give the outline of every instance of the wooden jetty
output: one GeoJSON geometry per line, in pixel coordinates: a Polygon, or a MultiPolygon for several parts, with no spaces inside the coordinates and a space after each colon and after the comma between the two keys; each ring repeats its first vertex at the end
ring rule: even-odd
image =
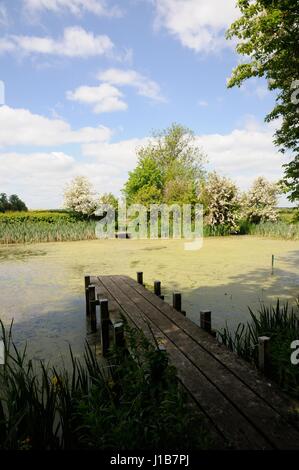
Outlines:
{"type": "Polygon", "coordinates": [[[252,450],[265,449],[299,449],[299,430],[291,416],[292,406],[287,397],[282,394],[276,385],[272,383],[262,374],[218,342],[211,333],[211,313],[206,311],[200,313],[200,327],[188,319],[181,310],[181,300],[179,292],[173,294],[173,307],[164,302],[159,281],[154,284],[154,294],[144,287],[142,273],[137,273],[137,281],[125,276],[85,276],[87,314],[90,318],[93,331],[99,329],[102,340],[102,351],[104,356],[109,346],[109,328],[114,331],[115,341],[123,342],[123,334],[121,316],[125,317],[130,325],[141,330],[151,342],[154,335],[158,343],[164,346],[171,362],[177,368],[177,376],[204,418],[216,440],[218,448],[248,449],[252,450]],[[97,305],[100,305],[100,314],[97,319],[97,305]]]}

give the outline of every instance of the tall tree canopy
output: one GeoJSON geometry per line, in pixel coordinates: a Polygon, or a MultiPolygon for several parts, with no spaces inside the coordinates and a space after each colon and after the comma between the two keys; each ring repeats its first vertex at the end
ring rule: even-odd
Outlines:
{"type": "Polygon", "coordinates": [[[189,129],[178,124],[174,124],[162,132],[155,132],[147,145],[138,149],[138,162],[136,167],[133,171],[129,173],[129,177],[125,185],[123,192],[129,203],[140,203],[146,205],[153,203],[191,203],[196,201],[198,182],[203,173],[203,166],[204,156],[202,150],[197,146],[193,132],[189,129]]]}
{"type": "Polygon", "coordinates": [[[266,116],[266,121],[271,121],[281,117],[281,124],[275,134],[275,142],[283,153],[289,150],[293,153],[293,160],[285,166],[285,175],[284,180],[291,201],[299,200],[299,41],[299,0],[238,0],[237,3],[241,12],[242,16],[232,24],[227,34],[228,38],[238,38],[237,52],[245,56],[245,63],[241,63],[233,70],[232,75],[228,83],[228,87],[239,86],[246,80],[252,77],[265,77],[268,81],[269,90],[278,90],[275,108],[266,116]]]}
{"type": "Polygon", "coordinates": [[[0,212],[13,211],[28,211],[28,209],[26,205],[18,196],[14,194],[7,197],[7,193],[1,193],[0,196],[0,212]]]}

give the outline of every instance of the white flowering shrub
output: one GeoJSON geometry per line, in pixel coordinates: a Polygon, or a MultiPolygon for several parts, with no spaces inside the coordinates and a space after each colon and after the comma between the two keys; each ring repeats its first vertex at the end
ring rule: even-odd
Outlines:
{"type": "Polygon", "coordinates": [[[203,204],[205,213],[205,222],[212,227],[218,227],[220,226],[232,232],[238,232],[239,228],[238,224],[240,217],[240,195],[237,187],[229,178],[222,177],[215,172],[208,175],[206,180],[201,184],[200,195],[200,202],[203,204]]]}
{"type": "Polygon", "coordinates": [[[87,215],[91,215],[96,209],[97,205],[94,198],[94,193],[90,182],[87,177],[81,176],[76,176],[66,188],[64,192],[64,207],[67,209],[77,213],[87,215]]]}
{"type": "Polygon", "coordinates": [[[243,210],[245,218],[250,222],[256,224],[268,221],[276,222],[278,218],[277,207],[277,200],[279,192],[278,184],[267,181],[264,177],[258,177],[254,182],[248,193],[245,194],[243,198],[243,210]]]}

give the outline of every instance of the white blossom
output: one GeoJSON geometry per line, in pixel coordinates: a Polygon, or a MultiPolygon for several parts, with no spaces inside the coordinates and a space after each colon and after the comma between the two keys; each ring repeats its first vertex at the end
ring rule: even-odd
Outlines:
{"type": "Polygon", "coordinates": [[[268,221],[276,222],[278,217],[276,208],[277,206],[277,197],[279,193],[278,185],[276,183],[272,183],[261,177],[257,177],[248,193],[243,196],[244,212],[246,219],[253,223],[258,223],[268,221]]]}
{"type": "Polygon", "coordinates": [[[96,209],[97,205],[94,198],[94,192],[91,184],[87,177],[81,176],[76,176],[66,188],[64,192],[64,207],[69,210],[86,215],[91,215],[96,209]]]}

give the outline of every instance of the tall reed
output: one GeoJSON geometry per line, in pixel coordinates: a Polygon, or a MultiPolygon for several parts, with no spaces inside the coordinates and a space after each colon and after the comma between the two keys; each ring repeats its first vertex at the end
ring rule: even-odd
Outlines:
{"type": "Polygon", "coordinates": [[[279,299],[275,306],[268,306],[262,305],[256,314],[249,308],[251,320],[245,324],[241,322],[234,332],[227,325],[222,330],[218,331],[218,338],[223,344],[246,360],[257,365],[258,361],[258,337],[263,336],[267,336],[271,338],[270,343],[270,367],[269,372],[271,377],[275,380],[289,393],[299,398],[299,366],[294,366],[291,362],[291,345],[292,341],[299,339],[299,306],[290,309],[288,303],[281,305],[279,299]]]}
{"type": "Polygon", "coordinates": [[[1,322],[2,334],[4,339],[6,355],[5,365],[0,367],[0,449],[29,450],[52,449],[113,449],[119,451],[135,449],[163,450],[168,449],[183,450],[205,448],[211,442],[200,418],[189,407],[184,393],[179,386],[174,369],[168,365],[168,358],[165,352],[155,350],[143,335],[133,330],[127,329],[127,339],[130,350],[130,356],[123,348],[111,351],[108,364],[101,363],[87,343],[83,359],[75,358],[70,347],[72,370],[63,369],[58,370],[41,362],[36,366],[27,358],[26,350],[20,351],[16,348],[12,340],[11,329],[7,332],[1,322]]]}

